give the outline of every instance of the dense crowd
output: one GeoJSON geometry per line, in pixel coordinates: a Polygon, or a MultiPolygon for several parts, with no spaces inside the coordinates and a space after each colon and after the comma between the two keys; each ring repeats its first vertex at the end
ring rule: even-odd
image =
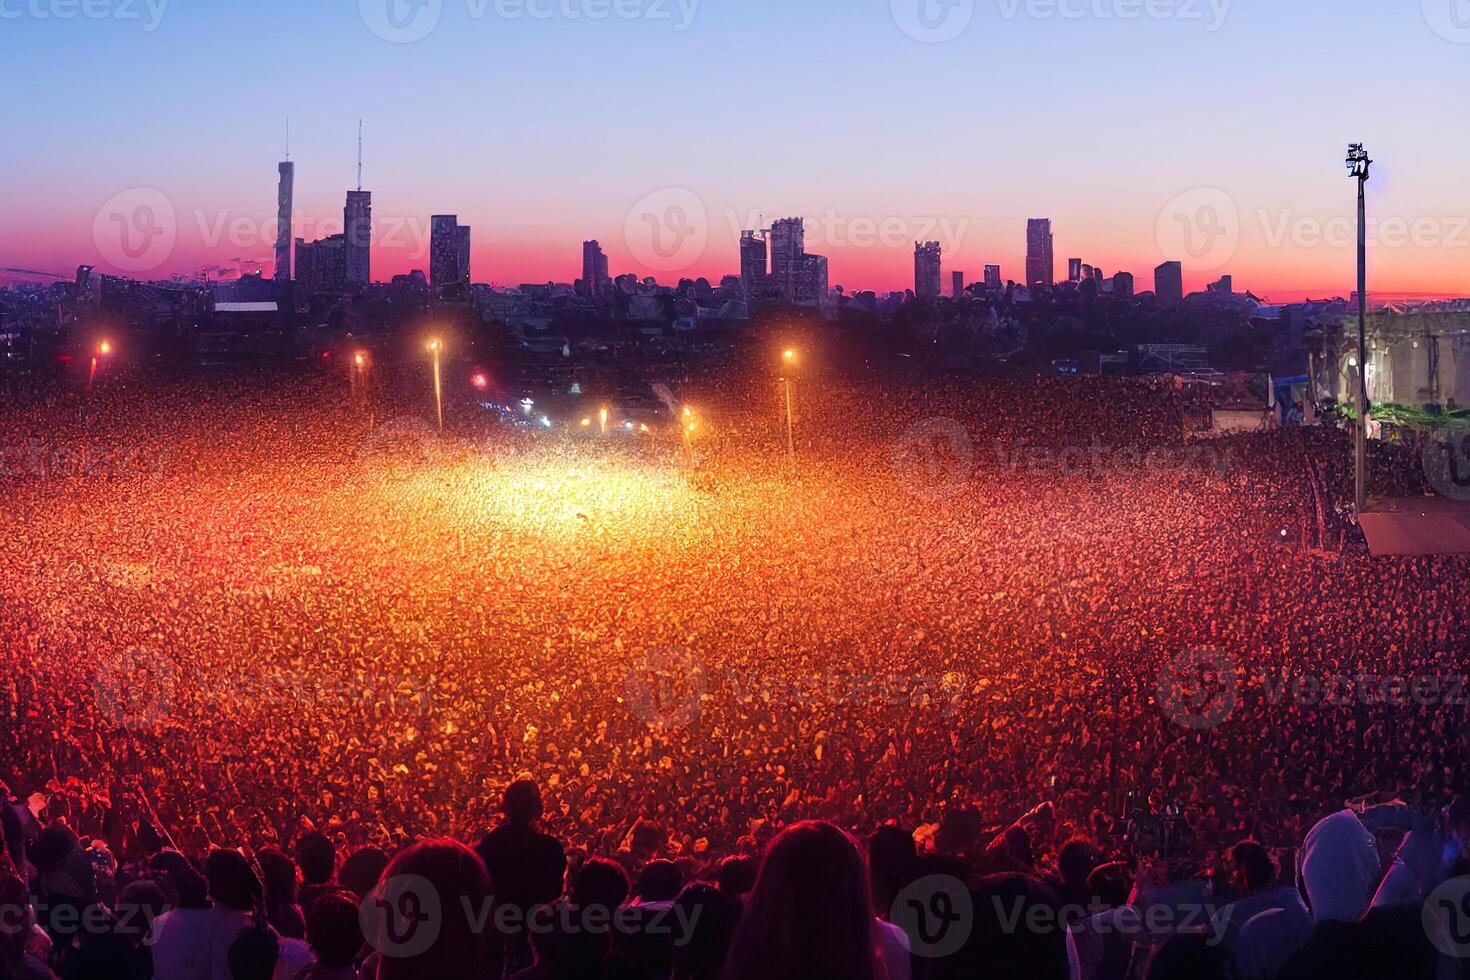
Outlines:
{"type": "Polygon", "coordinates": [[[787,460],[781,387],[773,381],[693,379],[680,393],[699,409],[692,472],[677,442],[502,434],[456,409],[442,438],[425,424],[433,405],[355,405],[298,388],[225,383],[6,404],[1,425],[6,534],[0,554],[0,774],[18,794],[7,816],[8,900],[32,904],[39,931],[8,932],[4,969],[17,976],[180,976],[704,976],[1214,976],[1369,976],[1363,945],[1445,967],[1419,918],[1426,896],[1460,873],[1454,823],[1426,818],[1464,789],[1467,571],[1464,559],[1381,560],[1321,546],[1348,481],[1340,433],[1306,430],[1185,442],[1185,395],[1170,383],[1091,379],[879,386],[815,377],[794,383],[796,458],[787,460]],[[532,929],[482,928],[440,938],[471,973],[384,951],[356,911],[377,885],[411,876],[433,881],[451,907],[481,892],[510,907],[628,908],[639,925],[586,942],[532,929]],[[645,917],[685,902],[725,925],[688,943],[648,941],[645,917]],[[142,935],[54,922],[58,895],[79,909],[150,909],[142,935]],[[1137,936],[1118,926],[1152,906],[1191,907],[1207,921],[1137,936]],[[1066,929],[1024,928],[990,913],[1013,899],[1018,909],[1083,907],[1066,929]],[[939,949],[923,920],[968,903],[971,927],[956,949],[939,949]],[[1227,924],[1284,908],[1259,930],[1249,973],[1227,924]],[[529,772],[547,798],[544,811],[501,791],[529,772]],[[498,810],[510,831],[470,852],[498,810]]]}

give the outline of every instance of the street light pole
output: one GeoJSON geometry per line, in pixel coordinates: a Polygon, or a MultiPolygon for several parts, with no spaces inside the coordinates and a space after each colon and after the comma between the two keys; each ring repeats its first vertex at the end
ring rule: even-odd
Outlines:
{"type": "Polygon", "coordinates": [[[784,386],[787,432],[788,436],[788,458],[794,462],[795,455],[794,444],[794,431],[792,381],[790,375],[790,369],[795,366],[797,355],[796,350],[788,349],[783,352],[783,361],[787,368],[781,379],[784,386]]]}
{"type": "Polygon", "coordinates": [[[786,418],[788,434],[788,454],[794,461],[794,437],[793,404],[791,385],[791,380],[786,376],[783,380],[785,387],[785,396],[786,418]]]}
{"type": "Polygon", "coordinates": [[[1367,507],[1367,445],[1369,404],[1366,377],[1368,363],[1366,335],[1367,286],[1366,271],[1366,184],[1369,179],[1372,162],[1362,144],[1350,144],[1346,163],[1350,173],[1358,182],[1358,307],[1358,356],[1357,427],[1355,435],[1355,509],[1360,516],[1367,507]]]}
{"type": "Polygon", "coordinates": [[[442,390],[440,360],[441,343],[438,339],[430,340],[429,347],[433,357],[433,370],[434,388],[438,426],[439,431],[443,433],[442,390]]]}
{"type": "Polygon", "coordinates": [[[88,395],[92,393],[99,364],[99,359],[106,357],[111,353],[111,345],[109,341],[103,339],[96,349],[90,363],[87,389],[88,395]]]}

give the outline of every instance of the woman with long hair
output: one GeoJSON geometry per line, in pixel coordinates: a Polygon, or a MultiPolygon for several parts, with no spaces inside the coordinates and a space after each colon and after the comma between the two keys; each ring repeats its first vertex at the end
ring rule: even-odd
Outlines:
{"type": "Polygon", "coordinates": [[[487,911],[492,900],[491,880],[482,860],[474,851],[453,840],[432,840],[419,843],[398,854],[384,871],[381,879],[369,898],[371,928],[366,938],[376,951],[363,975],[382,980],[499,980],[503,971],[503,944],[487,911]]]}
{"type": "Polygon", "coordinates": [[[721,980],[882,980],[875,939],[877,924],[872,908],[867,870],[857,846],[849,836],[828,822],[810,821],[793,825],[776,836],[768,846],[725,965],[721,980]]]}

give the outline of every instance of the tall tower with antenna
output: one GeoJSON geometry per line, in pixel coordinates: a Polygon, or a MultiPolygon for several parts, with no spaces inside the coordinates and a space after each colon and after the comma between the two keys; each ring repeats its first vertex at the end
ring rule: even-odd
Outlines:
{"type": "Polygon", "coordinates": [[[371,281],[371,253],[372,219],[371,193],[363,190],[363,123],[359,119],[358,137],[357,190],[348,191],[344,216],[346,279],[350,286],[367,286],[371,281]]]}
{"type": "Polygon", "coordinates": [[[292,280],[292,220],[294,196],[294,164],[290,159],[289,136],[289,117],[286,119],[285,158],[278,166],[278,213],[274,276],[275,282],[288,283],[292,280]]]}

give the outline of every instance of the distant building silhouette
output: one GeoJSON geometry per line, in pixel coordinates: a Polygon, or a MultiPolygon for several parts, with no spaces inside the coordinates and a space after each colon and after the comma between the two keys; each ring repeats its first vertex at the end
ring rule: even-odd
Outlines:
{"type": "Polygon", "coordinates": [[[821,306],[825,302],[829,288],[829,270],[827,257],[818,255],[803,254],[802,270],[792,297],[793,301],[800,304],[821,306]]]}
{"type": "Polygon", "coordinates": [[[292,221],[294,194],[294,163],[288,160],[279,163],[277,238],[275,248],[275,262],[274,279],[278,282],[289,282],[292,278],[292,221]]]}
{"type": "Polygon", "coordinates": [[[1163,305],[1180,305],[1183,300],[1182,263],[1177,261],[1168,261],[1155,268],[1155,294],[1157,302],[1163,305]]]}
{"type": "Polygon", "coordinates": [[[371,283],[371,257],[372,215],[371,192],[359,190],[347,192],[346,205],[344,211],[344,230],[346,253],[346,283],[355,286],[365,286],[371,283]]]}
{"type": "Polygon", "coordinates": [[[936,299],[941,295],[942,282],[941,247],[940,242],[932,241],[923,243],[915,242],[915,295],[921,298],[936,299]]]}
{"type": "Polygon", "coordinates": [[[772,286],[789,299],[794,299],[796,284],[803,265],[804,247],[804,220],[800,218],[777,219],[771,227],[769,245],[771,261],[770,278],[772,286]]]}
{"type": "Polygon", "coordinates": [[[1223,275],[1219,281],[1208,284],[1208,291],[1228,295],[1233,295],[1233,275],[1223,275]]]}
{"type": "Polygon", "coordinates": [[[963,295],[965,286],[964,275],[963,271],[952,271],[952,297],[957,300],[963,295]]]}
{"type": "Polygon", "coordinates": [[[470,227],[459,225],[456,215],[436,215],[431,218],[430,266],[430,287],[437,289],[459,284],[468,285],[470,281],[470,227]]]}
{"type": "Polygon", "coordinates": [[[1079,282],[1083,277],[1083,264],[1081,258],[1069,258],[1068,263],[1068,280],[1072,282],[1079,282]]]}
{"type": "Polygon", "coordinates": [[[1135,292],[1135,282],[1132,274],[1120,271],[1112,277],[1113,289],[1113,297],[1121,299],[1133,298],[1135,292]]]}
{"type": "Polygon", "coordinates": [[[348,249],[346,237],[344,233],[310,243],[296,239],[296,281],[303,288],[314,293],[340,293],[346,288],[348,281],[348,249]]]}
{"type": "Polygon", "coordinates": [[[740,257],[741,279],[748,293],[766,284],[768,259],[767,242],[760,231],[742,231],[740,245],[740,257]]]}
{"type": "Polygon", "coordinates": [[[467,286],[472,282],[471,261],[471,230],[469,226],[461,225],[456,228],[456,265],[458,280],[467,286]]]}
{"type": "Polygon", "coordinates": [[[610,282],[608,259],[597,240],[583,242],[583,261],[582,276],[584,287],[591,296],[597,296],[604,292],[610,282]]]}
{"type": "Polygon", "coordinates": [[[771,259],[770,284],[791,302],[806,305],[821,305],[825,302],[829,286],[827,257],[805,253],[804,218],[785,218],[773,222],[768,241],[771,259]]]}
{"type": "Polygon", "coordinates": [[[984,268],[984,277],[983,282],[985,287],[995,289],[1001,288],[1003,284],[1002,275],[1002,270],[1000,265],[986,265],[984,268]]]}
{"type": "Polygon", "coordinates": [[[1028,287],[1043,286],[1051,286],[1055,284],[1053,247],[1054,241],[1051,219],[1029,219],[1027,230],[1027,250],[1026,269],[1027,283],[1028,287]]]}

